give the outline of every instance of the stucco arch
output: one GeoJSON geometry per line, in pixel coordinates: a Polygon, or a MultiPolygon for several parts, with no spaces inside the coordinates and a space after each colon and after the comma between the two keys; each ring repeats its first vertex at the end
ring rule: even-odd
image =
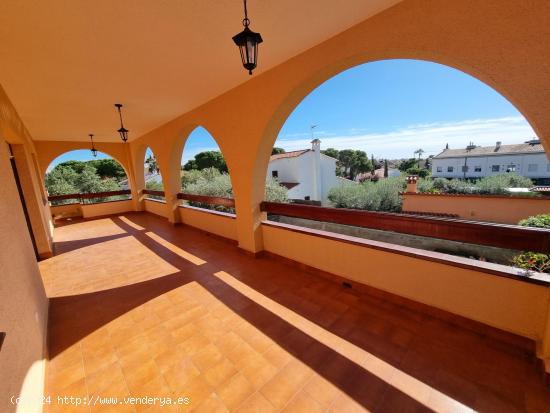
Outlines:
{"type": "Polygon", "coordinates": [[[349,69],[369,63],[392,60],[414,60],[443,65],[455,69],[478,80],[498,93],[510,102],[525,118],[538,135],[542,134],[537,130],[536,119],[532,118],[528,112],[523,110],[521,102],[514,98],[513,94],[509,92],[505,86],[497,83],[487,74],[475,68],[470,67],[457,59],[447,56],[436,57],[432,54],[417,52],[405,51],[403,52],[385,52],[381,54],[371,53],[361,53],[338,62],[331,63],[312,74],[290,92],[275,109],[271,118],[267,123],[263,132],[256,156],[256,162],[252,176],[253,193],[258,196],[263,195],[263,190],[265,174],[273,146],[282,127],[292,113],[308,95],[321,85],[349,69]]]}
{"type": "Polygon", "coordinates": [[[196,125],[193,125],[192,129],[189,130],[179,136],[174,142],[174,148],[172,152],[174,158],[171,161],[171,165],[178,167],[178,173],[181,166],[181,158],[187,142],[189,138],[193,133],[196,130],[200,128],[204,129],[216,143],[226,162],[228,170],[228,174],[231,175],[231,168],[232,160],[228,160],[225,154],[224,148],[222,147],[221,143],[211,131],[206,127],[200,124],[196,125]]]}
{"type": "MultiPolygon", "coordinates": [[[[39,164],[41,176],[45,176],[48,167],[55,159],[65,153],[77,150],[89,150],[91,145],[87,142],[80,142],[36,141],[35,145],[37,149],[37,159],[39,164]]],[[[129,181],[131,176],[130,171],[132,170],[127,152],[127,148],[121,144],[99,142],[94,144],[97,150],[109,156],[118,162],[124,170],[129,181]]]]}

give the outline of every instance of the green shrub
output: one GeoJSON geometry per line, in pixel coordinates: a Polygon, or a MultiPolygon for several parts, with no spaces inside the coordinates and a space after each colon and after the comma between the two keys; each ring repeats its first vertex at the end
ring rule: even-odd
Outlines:
{"type": "Polygon", "coordinates": [[[542,214],[540,215],[532,216],[522,220],[519,223],[519,225],[523,226],[541,228],[550,228],[550,214],[542,214]]]}
{"type": "Polygon", "coordinates": [[[328,198],[335,207],[340,208],[361,209],[375,211],[388,211],[397,212],[401,210],[402,201],[400,194],[406,188],[406,183],[404,177],[394,177],[380,180],[376,182],[367,181],[363,183],[355,185],[348,184],[332,188],[329,192],[328,198]]]}
{"type": "MultiPolygon", "coordinates": [[[[512,264],[527,271],[550,272],[550,255],[532,252],[524,252],[512,258],[512,264]]],[[[519,225],[528,227],[543,228],[550,228],[550,214],[543,214],[529,217],[520,221],[519,225]]]]}
{"type": "Polygon", "coordinates": [[[514,173],[506,173],[482,178],[475,184],[476,192],[480,194],[510,194],[508,188],[528,188],[534,185],[529,178],[520,176],[514,173]]]}
{"type": "Polygon", "coordinates": [[[420,178],[424,178],[428,177],[431,173],[431,171],[429,169],[414,167],[406,170],[406,174],[409,175],[416,175],[420,177],[420,178]]]}
{"type": "MultiPolygon", "coordinates": [[[[182,192],[192,194],[216,197],[233,198],[232,186],[230,176],[226,173],[221,173],[217,168],[207,168],[199,170],[184,171],[182,175],[182,192]]],[[[287,187],[280,185],[275,179],[271,178],[266,182],[265,197],[265,201],[276,202],[288,202],[287,192],[288,193],[287,187]]],[[[208,209],[213,209],[221,211],[235,212],[232,208],[228,208],[220,206],[215,206],[208,204],[190,202],[190,205],[208,209]]]]}
{"type": "Polygon", "coordinates": [[[512,258],[512,263],[516,266],[523,269],[528,271],[545,272],[547,273],[550,272],[550,255],[540,253],[530,252],[525,252],[512,258]]]}

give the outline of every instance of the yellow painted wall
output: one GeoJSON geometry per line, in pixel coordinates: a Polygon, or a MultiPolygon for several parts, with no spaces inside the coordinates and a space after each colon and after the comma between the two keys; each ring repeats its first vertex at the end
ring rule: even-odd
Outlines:
{"type": "Polygon", "coordinates": [[[237,241],[237,225],[235,217],[233,214],[220,213],[215,211],[210,211],[198,208],[187,206],[181,206],[179,210],[182,224],[183,223],[220,236],[237,241]]]}
{"type": "Polygon", "coordinates": [[[163,217],[167,217],[167,210],[166,203],[161,201],[148,199],[146,199],[142,202],[144,202],[144,209],[147,211],[163,217]]]}
{"type": "MultiPolygon", "coordinates": [[[[42,283],[12,172],[6,142],[23,144],[32,149],[28,134],[2,89],[0,88],[0,275],[0,330],[7,333],[0,355],[0,365],[2,369],[0,392],[0,411],[8,413],[16,411],[16,406],[10,403],[11,396],[22,396],[36,399],[42,397],[44,382],[44,367],[46,328],[48,309],[48,301],[42,283]]],[[[42,404],[38,403],[19,410],[31,413],[42,411],[42,404]]]]}
{"type": "Polygon", "coordinates": [[[535,215],[546,213],[550,213],[550,197],[546,198],[528,198],[477,196],[441,195],[403,194],[403,211],[428,212],[455,214],[461,218],[475,220],[486,221],[510,224],[516,224],[522,219],[535,215]]]}
{"type": "Polygon", "coordinates": [[[485,273],[387,252],[269,226],[263,224],[262,228],[265,250],[276,254],[349,279],[364,284],[460,315],[492,326],[536,340],[540,343],[544,336],[550,296],[548,287],[528,283],[485,273]]]}
{"type": "Polygon", "coordinates": [[[72,203],[70,204],[66,204],[60,205],[50,206],[50,210],[54,218],[77,217],[82,217],[83,215],[81,205],[80,203],[72,203]]]}
{"type": "Polygon", "coordinates": [[[116,201],[96,203],[94,204],[81,204],[81,208],[82,212],[84,218],[89,218],[101,216],[118,214],[135,210],[134,209],[134,202],[130,199],[128,200],[116,201]]]}

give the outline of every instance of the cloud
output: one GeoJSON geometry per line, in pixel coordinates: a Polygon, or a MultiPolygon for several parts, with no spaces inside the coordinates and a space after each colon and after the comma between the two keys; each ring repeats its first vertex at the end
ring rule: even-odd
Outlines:
{"type": "MultiPolygon", "coordinates": [[[[448,143],[451,148],[462,148],[467,146],[470,141],[477,145],[485,146],[494,145],[497,140],[505,144],[521,143],[535,136],[533,129],[522,116],[511,116],[498,118],[465,120],[456,122],[438,122],[422,124],[415,124],[382,133],[368,133],[358,134],[361,129],[353,128],[337,136],[325,136],[322,140],[322,148],[351,149],[360,149],[377,157],[390,158],[412,157],[415,150],[421,147],[426,152],[425,156],[438,154],[448,143]]],[[[294,139],[287,135],[278,137],[275,145],[288,151],[309,148],[310,138],[294,139]]]]}

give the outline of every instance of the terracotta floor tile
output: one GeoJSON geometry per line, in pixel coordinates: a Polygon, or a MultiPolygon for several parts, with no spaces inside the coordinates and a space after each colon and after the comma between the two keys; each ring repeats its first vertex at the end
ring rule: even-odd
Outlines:
{"type": "Polygon", "coordinates": [[[293,397],[287,405],[283,408],[282,412],[289,413],[322,413],[326,409],[319,403],[305,392],[301,391],[293,397]]]}
{"type": "Polygon", "coordinates": [[[240,404],[254,393],[254,388],[241,373],[238,373],[216,389],[217,393],[224,404],[230,410],[237,408],[240,404]]]}
{"type": "Polygon", "coordinates": [[[257,412],[266,413],[274,413],[277,411],[273,405],[259,392],[252,393],[252,395],[242,402],[240,406],[234,412],[241,413],[259,413],[257,412]]]}
{"type": "Polygon", "coordinates": [[[190,359],[186,358],[171,367],[163,372],[163,375],[166,381],[173,392],[180,393],[184,393],[187,385],[195,378],[199,376],[200,372],[190,359]]]}
{"type": "Polygon", "coordinates": [[[230,412],[220,399],[215,393],[212,393],[199,404],[190,411],[197,413],[226,413],[230,412]]]}
{"type": "Polygon", "coordinates": [[[203,372],[202,376],[211,386],[215,387],[219,387],[227,381],[236,374],[238,370],[232,362],[225,357],[215,365],[203,372]]]}
{"type": "Polygon", "coordinates": [[[313,374],[311,378],[307,382],[303,389],[309,396],[315,400],[320,404],[326,408],[330,406],[335,399],[339,395],[341,391],[329,381],[317,374],[313,374]]]}
{"type": "MultiPolygon", "coordinates": [[[[123,216],[61,223],[54,231],[57,256],[39,263],[50,304],[48,332],[50,356],[46,372],[46,391],[51,394],[74,393],[190,397],[191,406],[128,406],[128,411],[166,412],[177,411],[292,411],[360,411],[421,412],[428,408],[438,411],[478,411],[546,413],[550,390],[543,386],[524,341],[508,339],[505,333],[490,329],[474,332],[475,327],[434,309],[428,312],[421,306],[373,289],[361,293],[272,258],[247,257],[233,245],[185,226],[174,226],[162,218],[146,213],[130,213],[123,216]],[[207,262],[198,266],[181,257],[188,253],[207,262]]],[[[87,407],[50,406],[49,411],[91,411],[87,407]]]]}

